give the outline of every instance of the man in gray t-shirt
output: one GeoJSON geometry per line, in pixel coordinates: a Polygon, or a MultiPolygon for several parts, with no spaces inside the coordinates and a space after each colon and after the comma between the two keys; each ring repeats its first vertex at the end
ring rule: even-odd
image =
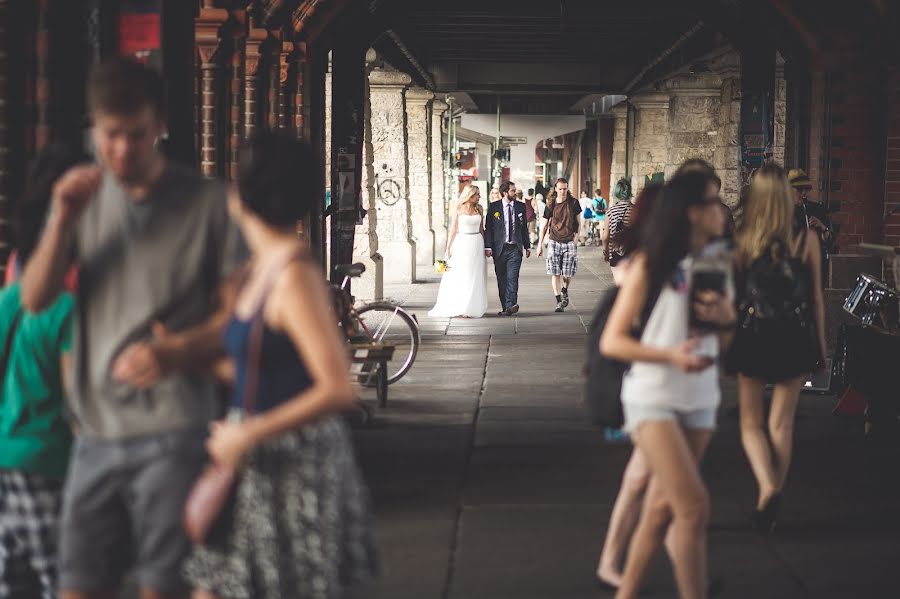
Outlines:
{"type": "Polygon", "coordinates": [[[190,548],[181,526],[183,503],[205,461],[205,432],[216,411],[211,379],[201,369],[220,352],[220,338],[228,313],[222,299],[225,280],[236,264],[236,230],[230,225],[224,186],[165,160],[154,146],[165,127],[161,80],[151,69],[126,59],[111,59],[93,71],[88,87],[88,103],[93,120],[93,138],[100,166],[79,166],[66,173],[54,188],[51,213],[44,236],[28,264],[22,280],[22,303],[33,312],[51,303],[62,288],[63,274],[74,259],[80,269],[70,402],[78,430],[63,501],[59,552],[61,596],[67,599],[114,596],[123,577],[132,566],[143,596],[181,597],[181,562],[190,548]]]}

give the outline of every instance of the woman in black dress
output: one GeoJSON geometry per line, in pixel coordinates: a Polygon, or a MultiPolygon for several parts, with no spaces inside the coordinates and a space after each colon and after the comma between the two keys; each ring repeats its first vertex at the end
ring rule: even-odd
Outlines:
{"type": "Polygon", "coordinates": [[[800,390],[808,374],[824,363],[824,307],[821,286],[820,250],[818,237],[793,230],[794,203],[792,190],[785,173],[778,165],[766,165],[758,171],[752,182],[741,229],[737,232],[737,266],[740,281],[738,329],[729,359],[731,370],[738,372],[741,431],[742,443],[759,487],[757,506],[753,514],[753,524],[760,532],[770,531],[774,526],[792,454],[793,424],[800,390]],[[764,395],[766,383],[774,383],[770,414],[766,420],[764,395]]]}

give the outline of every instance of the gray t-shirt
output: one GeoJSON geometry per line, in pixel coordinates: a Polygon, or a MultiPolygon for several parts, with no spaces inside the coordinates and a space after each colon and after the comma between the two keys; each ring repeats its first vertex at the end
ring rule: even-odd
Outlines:
{"type": "Polygon", "coordinates": [[[101,439],[121,439],[203,426],[217,414],[214,383],[207,375],[172,373],[150,390],[142,391],[112,380],[111,372],[115,359],[131,343],[152,338],[151,326],[160,321],[171,331],[180,331],[204,322],[215,308],[220,283],[237,265],[240,256],[238,232],[228,216],[225,188],[221,183],[209,180],[188,168],[170,163],[148,196],[139,202],[132,199],[111,174],[105,174],[98,194],[88,206],[78,225],[76,247],[79,270],[79,283],[70,402],[82,434],[101,439]]]}

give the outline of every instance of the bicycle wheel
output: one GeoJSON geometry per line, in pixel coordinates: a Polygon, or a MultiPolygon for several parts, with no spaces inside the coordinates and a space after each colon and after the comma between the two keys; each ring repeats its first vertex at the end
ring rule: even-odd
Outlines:
{"type": "Polygon", "coordinates": [[[358,320],[375,342],[389,344],[395,347],[393,358],[387,365],[387,384],[392,384],[404,376],[412,366],[417,354],[420,342],[419,327],[414,318],[399,306],[386,302],[376,302],[362,306],[357,309],[358,320]]]}

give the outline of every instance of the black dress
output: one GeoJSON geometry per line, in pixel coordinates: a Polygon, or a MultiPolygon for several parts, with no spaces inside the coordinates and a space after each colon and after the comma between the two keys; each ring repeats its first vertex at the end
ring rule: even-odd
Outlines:
{"type": "MultiPolygon", "coordinates": [[[[726,357],[726,370],[773,383],[782,382],[811,373],[818,368],[821,355],[814,309],[813,288],[810,266],[800,256],[787,253],[777,260],[771,260],[772,248],[743,271],[738,273],[738,324],[733,342],[726,357]]],[[[805,247],[805,234],[801,239],[800,248],[805,247]]]]}

